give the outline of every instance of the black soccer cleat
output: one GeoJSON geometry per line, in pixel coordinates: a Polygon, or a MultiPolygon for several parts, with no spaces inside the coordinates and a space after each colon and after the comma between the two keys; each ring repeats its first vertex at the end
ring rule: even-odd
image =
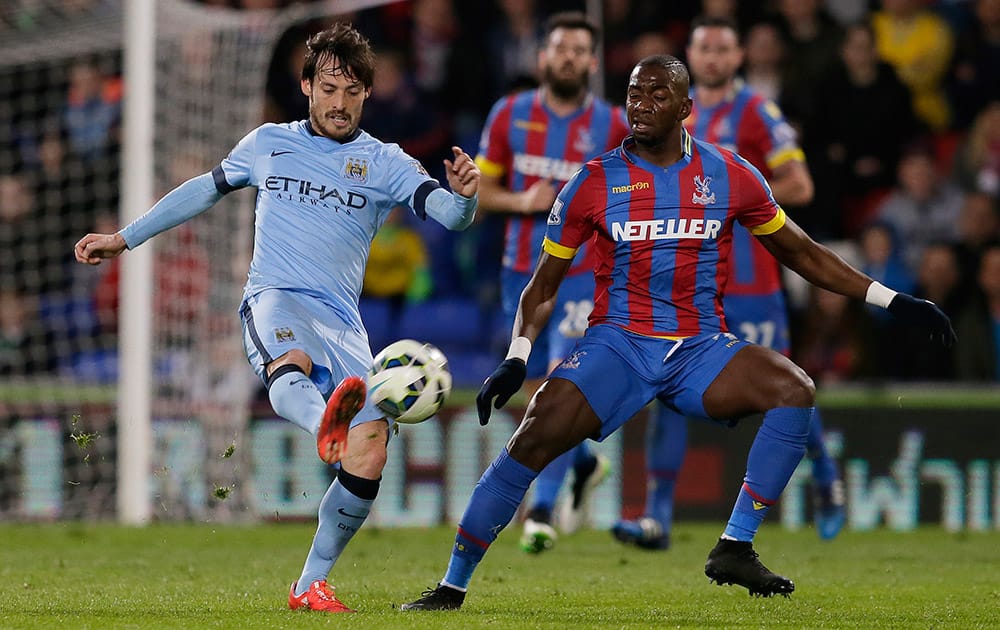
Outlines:
{"type": "Polygon", "coordinates": [[[758,554],[753,550],[751,542],[721,539],[709,554],[705,567],[705,575],[718,585],[735,584],[747,588],[750,596],[770,597],[777,594],[787,597],[795,588],[792,580],[772,572],[759,561],[758,554]]]}
{"type": "Polygon", "coordinates": [[[458,610],[461,607],[466,593],[444,585],[439,584],[436,588],[427,590],[422,593],[422,597],[412,602],[400,605],[402,611],[458,610]]]}

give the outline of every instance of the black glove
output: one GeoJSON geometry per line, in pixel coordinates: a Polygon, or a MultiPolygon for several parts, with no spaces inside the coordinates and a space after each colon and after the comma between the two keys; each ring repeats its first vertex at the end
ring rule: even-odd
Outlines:
{"type": "Polygon", "coordinates": [[[491,413],[490,405],[494,398],[496,399],[492,406],[499,410],[521,387],[526,377],[526,363],[519,359],[506,359],[498,367],[484,382],[476,398],[476,402],[480,423],[483,427],[488,423],[491,413]]]}
{"type": "Polygon", "coordinates": [[[940,341],[943,345],[949,348],[953,346],[957,338],[956,334],[947,315],[933,302],[923,299],[919,299],[904,293],[896,293],[886,309],[901,321],[929,329],[932,340],[940,341]]]}

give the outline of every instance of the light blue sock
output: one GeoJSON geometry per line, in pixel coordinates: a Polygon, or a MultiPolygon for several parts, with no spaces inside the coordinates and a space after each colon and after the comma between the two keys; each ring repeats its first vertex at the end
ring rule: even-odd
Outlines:
{"type": "Polygon", "coordinates": [[[297,366],[282,366],[277,369],[268,384],[268,393],[271,404],[276,414],[296,424],[313,435],[317,433],[326,405],[324,397],[312,381],[297,366]]]}
{"type": "Polygon", "coordinates": [[[484,473],[476,486],[459,524],[450,561],[442,583],[461,589],[466,589],[476,567],[483,557],[490,545],[513,517],[531,483],[538,474],[510,457],[505,448],[484,473]]]}
{"type": "Polygon", "coordinates": [[[766,414],[750,449],[745,480],[724,533],[726,537],[741,541],[752,541],[770,506],[774,504],[787,484],[806,451],[806,440],[814,407],[802,408],[783,407],[769,410],[766,414]]]}
{"type": "Polygon", "coordinates": [[[535,488],[531,512],[541,511],[550,517],[567,472],[575,456],[574,449],[570,449],[548,464],[538,475],[535,481],[535,488]]]}
{"type": "Polygon", "coordinates": [[[379,480],[364,479],[348,473],[341,469],[336,480],[331,484],[320,504],[318,527],[296,588],[296,596],[305,592],[313,581],[326,579],[337,560],[353,536],[361,527],[368,515],[378,491],[379,480]]]}
{"type": "Polygon", "coordinates": [[[818,488],[829,488],[838,477],[837,465],[827,451],[823,438],[823,424],[818,407],[813,415],[807,440],[807,456],[811,460],[813,480],[818,488]]]}
{"type": "Polygon", "coordinates": [[[645,514],[659,522],[666,534],[671,532],[675,489],[678,474],[683,464],[688,438],[688,419],[677,411],[661,404],[655,417],[651,422],[647,434],[647,466],[649,477],[648,483],[645,514]]]}

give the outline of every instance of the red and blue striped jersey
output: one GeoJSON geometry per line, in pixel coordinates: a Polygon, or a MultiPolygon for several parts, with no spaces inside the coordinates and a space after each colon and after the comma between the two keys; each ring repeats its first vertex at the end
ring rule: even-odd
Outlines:
{"type": "MultiPolygon", "coordinates": [[[[696,137],[738,153],[767,177],[779,166],[790,161],[805,161],[804,153],[797,143],[796,132],[785,120],[777,105],[737,80],[734,90],[724,101],[710,108],[699,107],[695,89],[692,93],[694,104],[691,115],[684,122],[685,127],[696,137]]],[[[782,289],[780,264],[745,230],[737,226],[734,231],[730,268],[731,278],[727,293],[734,295],[768,295],[782,289]]]]}
{"type": "Polygon", "coordinates": [[[772,234],[784,225],[785,216],[759,171],[738,155],[683,133],[684,152],[681,160],[665,169],[634,155],[634,141],[628,137],[621,146],[587,163],[562,190],[548,219],[544,251],[560,258],[572,258],[580,246],[594,239],[596,288],[590,326],[609,322],[642,335],[677,338],[727,330],[721,301],[730,273],[728,264],[734,222],[738,222],[755,234],[772,234]]]}
{"type": "MultiPolygon", "coordinates": [[[[481,137],[476,163],[484,174],[503,178],[509,190],[519,193],[538,181],[551,178],[556,191],[588,160],[617,146],[628,134],[630,129],[622,109],[590,95],[580,109],[565,117],[556,116],[544,103],[538,90],[529,90],[500,99],[492,108],[481,137]]],[[[514,271],[530,273],[536,264],[545,232],[545,212],[532,215],[514,214],[507,217],[503,266],[514,271]]],[[[583,251],[569,273],[591,272],[593,258],[583,251]]]]}

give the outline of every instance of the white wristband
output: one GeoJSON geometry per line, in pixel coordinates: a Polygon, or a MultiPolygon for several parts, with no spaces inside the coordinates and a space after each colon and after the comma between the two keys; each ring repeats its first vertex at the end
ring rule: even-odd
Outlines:
{"type": "Polygon", "coordinates": [[[886,287],[877,281],[873,281],[869,286],[867,290],[865,299],[866,303],[883,308],[888,308],[888,305],[898,293],[886,287]]]}
{"type": "Polygon", "coordinates": [[[530,340],[522,335],[513,339],[509,347],[509,350],[506,359],[519,359],[526,363],[530,354],[532,345],[530,340]]]}

